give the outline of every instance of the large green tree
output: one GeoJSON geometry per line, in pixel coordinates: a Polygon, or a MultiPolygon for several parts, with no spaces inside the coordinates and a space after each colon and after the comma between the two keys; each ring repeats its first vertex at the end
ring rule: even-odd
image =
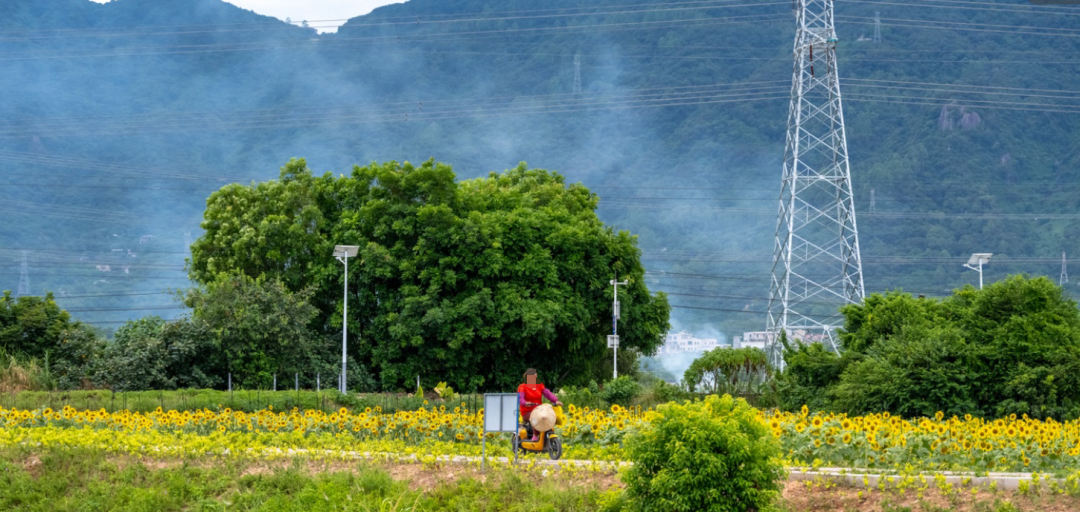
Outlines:
{"type": "Polygon", "coordinates": [[[596,217],[597,197],[580,184],[567,185],[559,174],[521,167],[460,183],[449,166],[429,161],[419,166],[394,162],[354,168],[349,176],[313,176],[301,159],[284,166],[279,180],[247,186],[231,185],[210,196],[203,226],[206,234],[192,245],[191,278],[205,284],[223,272],[263,279],[277,279],[294,291],[313,286],[318,328],[327,334],[340,330],[343,269],[330,255],[335,244],[359,245],[360,253],[350,263],[349,290],[350,352],[375,370],[384,388],[404,387],[419,375],[424,382],[446,381],[460,389],[508,389],[516,385],[524,368],[537,367],[551,384],[587,383],[610,354],[603,340],[610,328],[610,278],[628,279],[631,284],[619,290],[622,304],[621,347],[639,353],[654,353],[668,327],[667,297],[648,293],[635,236],[607,227],[596,217]]]}

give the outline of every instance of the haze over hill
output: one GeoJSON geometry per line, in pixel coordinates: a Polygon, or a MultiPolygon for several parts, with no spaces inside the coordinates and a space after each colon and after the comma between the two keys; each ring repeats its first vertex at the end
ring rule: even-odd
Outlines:
{"type": "MultiPolygon", "coordinates": [[[[715,327],[728,335],[763,328],[790,81],[791,3],[579,1],[410,0],[349,21],[334,35],[292,25],[215,0],[118,0],[102,5],[85,0],[0,0],[0,160],[0,210],[8,219],[0,227],[0,289],[16,289],[25,253],[32,293],[54,290],[75,316],[108,326],[149,313],[171,318],[182,312],[162,290],[186,286],[186,239],[196,236],[206,195],[228,182],[272,179],[289,158],[305,157],[316,172],[345,173],[356,162],[435,159],[453,164],[460,178],[474,177],[527,162],[582,182],[601,196],[601,219],[638,234],[649,270],[670,272],[654,279],[649,288],[671,292],[675,327],[715,327]]],[[[910,2],[838,2],[839,57],[867,292],[897,287],[934,296],[977,279],[959,266],[971,252],[996,252],[987,280],[1018,272],[1058,275],[1062,250],[1080,256],[1080,91],[1080,9],[1033,7],[1020,0],[991,5],[910,2]],[[880,11],[882,41],[872,39],[874,11],[880,11]]]]}

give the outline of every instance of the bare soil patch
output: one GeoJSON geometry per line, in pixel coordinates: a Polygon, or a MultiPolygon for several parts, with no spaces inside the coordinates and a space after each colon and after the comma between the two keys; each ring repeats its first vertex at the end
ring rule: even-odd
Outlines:
{"type": "Polygon", "coordinates": [[[950,496],[931,486],[921,494],[914,490],[898,491],[869,490],[861,488],[838,486],[827,488],[823,486],[806,486],[805,482],[788,482],[783,489],[783,505],[791,512],[995,512],[1009,505],[1022,512],[1080,512],[1080,498],[1059,494],[1053,494],[1046,490],[1037,494],[1022,495],[1016,492],[1006,491],[991,492],[985,489],[959,489],[950,496]]]}
{"type": "Polygon", "coordinates": [[[24,470],[33,477],[37,478],[40,474],[43,468],[41,460],[35,455],[31,455],[22,464],[24,470]]]}

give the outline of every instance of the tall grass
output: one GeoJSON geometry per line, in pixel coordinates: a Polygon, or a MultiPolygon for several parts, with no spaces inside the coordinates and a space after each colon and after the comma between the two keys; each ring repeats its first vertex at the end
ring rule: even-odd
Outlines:
{"type": "Polygon", "coordinates": [[[0,393],[15,393],[23,391],[46,391],[55,389],[56,381],[50,373],[47,362],[40,361],[36,358],[22,358],[15,355],[0,351],[0,393]]]}

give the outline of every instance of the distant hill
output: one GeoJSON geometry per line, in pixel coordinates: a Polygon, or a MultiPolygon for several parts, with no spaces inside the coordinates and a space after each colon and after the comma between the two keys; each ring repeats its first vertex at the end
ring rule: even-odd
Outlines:
{"type": "MultiPolygon", "coordinates": [[[[453,164],[460,177],[472,177],[527,161],[590,186],[600,195],[603,220],[638,234],[649,269],[677,274],[656,278],[651,287],[671,293],[676,325],[692,330],[710,325],[730,335],[763,327],[776,207],[790,83],[793,22],[789,4],[671,3],[603,1],[410,0],[349,21],[335,34],[320,34],[214,0],[116,0],[102,5],[83,0],[0,0],[0,214],[0,290],[17,288],[24,249],[27,253],[32,292],[65,291],[60,303],[93,322],[115,322],[152,313],[168,318],[181,313],[167,295],[128,295],[184,286],[185,233],[195,238],[205,197],[226,182],[271,179],[288,158],[305,156],[316,171],[346,172],[350,165],[374,160],[434,158],[453,164]]],[[[839,59],[868,292],[899,287],[936,296],[976,278],[959,266],[971,252],[995,252],[987,280],[1018,272],[1058,275],[1062,250],[1080,256],[1080,112],[1080,57],[1080,16],[1048,15],[1019,0],[997,6],[911,2],[838,2],[839,59]],[[874,11],[882,16],[882,43],[872,42],[874,11]]]]}

